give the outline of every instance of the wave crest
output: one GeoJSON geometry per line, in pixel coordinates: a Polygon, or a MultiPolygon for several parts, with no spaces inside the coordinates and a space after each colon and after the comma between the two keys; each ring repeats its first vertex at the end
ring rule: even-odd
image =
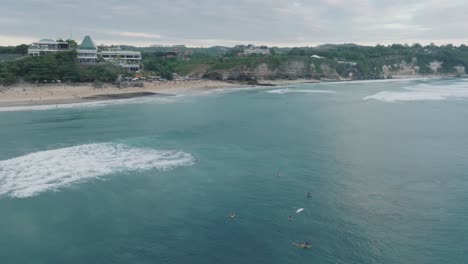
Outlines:
{"type": "Polygon", "coordinates": [[[335,91],[325,90],[312,90],[298,89],[294,89],[286,88],[284,89],[278,89],[266,91],[267,93],[278,94],[297,93],[321,93],[332,94],[336,94],[336,92],[335,91]]]}
{"type": "Polygon", "coordinates": [[[55,190],[75,184],[85,182],[103,176],[119,172],[144,170],[153,169],[166,170],[181,166],[194,165],[194,158],[190,154],[180,151],[171,151],[135,148],[120,144],[103,143],[101,144],[91,144],[38,152],[7,160],[0,161],[0,196],[7,195],[20,198],[35,196],[46,191],[55,190]]]}
{"type": "Polygon", "coordinates": [[[465,81],[461,81],[453,84],[422,84],[406,87],[405,87],[403,91],[383,91],[376,94],[364,97],[363,100],[368,100],[372,99],[384,102],[413,101],[429,101],[452,100],[464,100],[468,99],[468,87],[465,81]]]}

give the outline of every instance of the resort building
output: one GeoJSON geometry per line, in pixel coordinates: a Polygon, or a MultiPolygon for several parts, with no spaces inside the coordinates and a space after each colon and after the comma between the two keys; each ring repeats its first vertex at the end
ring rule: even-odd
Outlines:
{"type": "Polygon", "coordinates": [[[38,56],[46,54],[55,53],[62,51],[66,51],[69,50],[69,43],[64,41],[57,41],[50,39],[42,39],[38,41],[31,44],[28,49],[28,55],[33,56],[38,56]]]}
{"type": "Polygon", "coordinates": [[[119,47],[103,47],[99,53],[103,60],[110,63],[117,65],[130,71],[138,71],[141,69],[141,65],[142,59],[141,52],[133,51],[127,51],[123,50],[119,47]]]}
{"type": "Polygon", "coordinates": [[[85,36],[82,42],[79,46],[77,50],[77,56],[79,63],[84,64],[94,64],[98,63],[98,51],[97,47],[94,43],[90,36],[85,36]]]}
{"type": "MultiPolygon", "coordinates": [[[[83,40],[76,50],[78,62],[85,65],[88,64],[109,63],[123,68],[129,71],[138,71],[142,69],[142,57],[141,52],[135,51],[129,51],[123,50],[118,46],[110,46],[112,47],[102,46],[98,47],[91,38],[90,36],[85,36],[83,40]]],[[[30,45],[28,49],[28,54],[32,56],[38,56],[50,53],[62,51],[73,50],[70,46],[68,42],[61,41],[57,41],[50,39],[43,39],[30,45]]]]}

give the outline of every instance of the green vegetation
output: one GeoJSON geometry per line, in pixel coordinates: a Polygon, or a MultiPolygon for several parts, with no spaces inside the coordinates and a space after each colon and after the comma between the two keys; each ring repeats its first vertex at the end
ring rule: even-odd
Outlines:
{"type": "Polygon", "coordinates": [[[0,54],[16,54],[25,55],[29,52],[27,52],[28,48],[28,45],[23,44],[23,45],[14,46],[0,47],[0,54]]]}
{"type": "MultiPolygon", "coordinates": [[[[325,45],[314,48],[294,48],[287,53],[290,55],[309,56],[316,55],[331,59],[338,61],[343,61],[356,63],[357,69],[363,78],[371,78],[380,76],[384,65],[391,65],[399,64],[404,61],[408,64],[415,63],[419,68],[419,74],[428,74],[433,73],[429,66],[431,62],[436,61],[442,62],[442,68],[437,72],[442,73],[455,73],[454,66],[463,66],[468,68],[468,50],[466,46],[455,47],[452,45],[441,46],[429,45],[424,47],[419,44],[415,44],[411,46],[396,44],[387,46],[379,45],[372,47],[349,44],[344,45],[325,45]]],[[[338,73],[346,71],[346,67],[342,65],[336,68],[338,73]]]]}
{"type": "Polygon", "coordinates": [[[146,71],[154,72],[164,78],[171,79],[173,72],[182,75],[187,75],[202,68],[209,71],[222,70],[227,70],[240,67],[252,70],[260,64],[264,63],[269,65],[269,67],[278,68],[282,63],[288,59],[288,56],[279,56],[281,55],[267,56],[256,55],[248,56],[212,56],[201,53],[195,53],[189,56],[178,57],[174,52],[158,52],[154,53],[142,53],[145,72],[146,71]]]}
{"type": "Polygon", "coordinates": [[[109,65],[94,65],[80,66],[77,61],[75,51],[64,52],[34,57],[26,57],[22,59],[12,61],[8,61],[0,63],[0,84],[5,85],[11,85],[21,80],[28,82],[51,82],[59,80],[63,82],[110,82],[115,80],[118,74],[123,73],[120,68],[109,65]]]}
{"type": "Polygon", "coordinates": [[[156,46],[150,47],[138,47],[122,45],[120,47],[125,50],[138,51],[145,53],[165,53],[172,52],[176,49],[182,52],[189,51],[193,52],[195,54],[200,54],[210,56],[222,56],[231,49],[227,47],[217,46],[205,48],[200,48],[186,47],[182,45],[178,46],[172,46],[160,47],[156,46]]]}
{"type": "Polygon", "coordinates": [[[240,70],[245,71],[254,70],[259,64],[267,64],[270,71],[289,67],[288,63],[299,62],[306,66],[308,74],[303,77],[311,77],[315,78],[326,77],[334,71],[341,76],[348,77],[351,73],[354,79],[374,79],[383,78],[383,67],[387,66],[390,72],[400,70],[403,61],[408,68],[416,69],[418,74],[429,74],[434,73],[430,67],[431,62],[437,61],[442,63],[437,73],[456,74],[455,66],[463,66],[468,68],[468,50],[466,46],[455,47],[451,45],[441,46],[430,45],[424,47],[418,44],[412,46],[395,44],[387,46],[379,45],[373,47],[346,44],[342,45],[327,45],[311,48],[280,48],[272,49],[272,56],[255,55],[247,56],[238,56],[244,46],[237,46],[220,55],[209,55],[205,53],[197,53],[187,56],[177,57],[175,53],[159,51],[155,52],[147,52],[143,53],[145,69],[161,75],[165,77],[175,73],[182,75],[187,75],[202,69],[209,75],[210,72],[240,70]],[[321,59],[312,58],[313,54],[322,57],[321,59]]]}
{"type": "MultiPolygon", "coordinates": [[[[456,67],[462,66],[468,69],[468,47],[464,45],[457,47],[450,45],[440,46],[432,45],[424,46],[417,44],[411,46],[396,44],[387,46],[379,45],[372,47],[346,44],[342,45],[324,45],[316,47],[292,48],[271,48],[272,56],[261,55],[239,56],[245,46],[237,46],[233,48],[220,47],[204,48],[188,48],[184,46],[172,47],[157,47],[139,48],[127,46],[123,49],[142,51],[144,68],[148,75],[158,75],[170,81],[176,73],[182,76],[190,76],[218,78],[225,72],[237,72],[241,79],[255,78],[255,69],[262,64],[266,65],[269,72],[275,72],[273,78],[333,78],[353,76],[354,79],[374,79],[383,78],[385,73],[387,77],[404,70],[415,71],[420,74],[457,74],[456,67]],[[440,67],[435,73],[430,64],[436,61],[440,63],[440,67]]],[[[29,82],[49,82],[57,80],[64,82],[111,82],[115,80],[118,74],[125,73],[120,68],[105,64],[84,66],[80,66],[76,60],[76,53],[72,51],[48,55],[0,61],[0,83],[6,85],[12,84],[21,80],[29,82]]],[[[22,45],[14,47],[0,47],[0,56],[10,56],[27,53],[27,45],[22,45]]],[[[76,46],[76,42],[67,39],[71,46],[76,46]]]]}
{"type": "Polygon", "coordinates": [[[171,52],[167,53],[161,52],[156,52],[154,53],[146,53],[142,54],[143,56],[143,63],[146,71],[154,72],[160,75],[160,76],[169,80],[173,80],[173,72],[177,72],[175,71],[179,64],[179,61],[175,58],[176,54],[171,52]]]}

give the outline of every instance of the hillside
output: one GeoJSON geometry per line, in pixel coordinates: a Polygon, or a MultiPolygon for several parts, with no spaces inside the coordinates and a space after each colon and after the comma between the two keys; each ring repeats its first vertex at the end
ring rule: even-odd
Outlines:
{"type": "MultiPolygon", "coordinates": [[[[143,51],[144,75],[153,76],[158,75],[170,80],[174,75],[221,80],[254,82],[259,80],[292,79],[301,78],[323,80],[342,80],[379,79],[400,77],[432,75],[451,76],[464,75],[468,66],[468,47],[464,45],[457,47],[450,45],[443,46],[399,45],[367,47],[350,44],[338,45],[329,44],[316,47],[292,48],[270,48],[271,55],[256,55],[240,56],[245,46],[237,46],[233,48],[220,47],[204,48],[188,48],[184,46],[172,47],[152,47],[142,48],[127,46],[122,48],[143,51]]],[[[80,66],[76,61],[74,52],[69,52],[44,56],[19,58],[18,52],[24,53],[24,45],[16,47],[8,47],[0,48],[3,57],[15,60],[0,61],[0,83],[4,85],[13,84],[20,81],[33,82],[55,81],[78,82],[113,82],[123,71],[109,65],[80,66]]],[[[125,73],[130,76],[135,73],[125,73]]]]}
{"type": "Polygon", "coordinates": [[[303,78],[339,80],[344,79],[380,79],[404,76],[429,75],[465,75],[468,64],[468,50],[466,46],[456,47],[449,45],[440,47],[433,45],[423,47],[419,45],[408,46],[398,45],[369,47],[350,44],[340,45],[333,45],[329,44],[313,48],[272,49],[272,55],[268,56],[255,55],[245,56],[237,56],[238,49],[234,48],[222,56],[209,56],[202,54],[196,54],[182,58],[170,56],[165,53],[144,53],[145,70],[159,73],[172,72],[193,77],[223,80],[235,80],[239,81],[269,79],[290,79],[303,78]]]}

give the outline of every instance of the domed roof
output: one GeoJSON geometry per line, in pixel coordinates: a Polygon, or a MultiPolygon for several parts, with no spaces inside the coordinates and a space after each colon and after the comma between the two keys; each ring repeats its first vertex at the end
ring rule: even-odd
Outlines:
{"type": "Polygon", "coordinates": [[[37,42],[35,43],[48,44],[55,44],[58,42],[52,39],[42,39],[37,42]]]}

